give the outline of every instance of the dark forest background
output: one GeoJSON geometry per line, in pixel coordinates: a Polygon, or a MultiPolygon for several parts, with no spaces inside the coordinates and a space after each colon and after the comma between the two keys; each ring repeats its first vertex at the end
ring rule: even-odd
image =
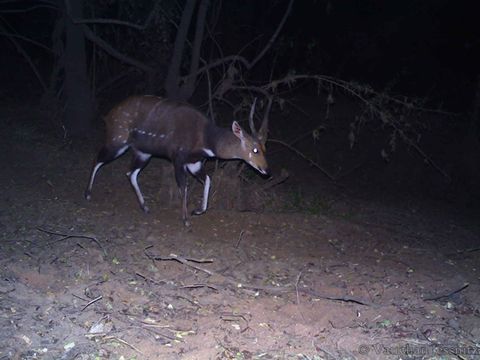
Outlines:
{"type": "MultiPolygon", "coordinates": [[[[405,1],[345,0],[264,0],[168,0],[162,1],[88,0],[62,1],[58,0],[0,1],[0,34],[2,53],[0,58],[1,102],[3,107],[28,106],[36,127],[53,135],[49,141],[69,142],[78,139],[95,139],[102,128],[101,118],[113,104],[131,94],[155,94],[191,102],[224,126],[234,117],[243,116],[256,96],[263,107],[272,100],[270,119],[270,143],[277,172],[286,167],[291,174],[304,174],[315,188],[316,181],[342,182],[346,184],[367,184],[376,189],[383,187],[428,194],[471,208],[476,207],[480,198],[478,186],[480,179],[480,33],[474,2],[445,0],[405,1]]],[[[26,125],[15,121],[3,129],[26,125]]]]}

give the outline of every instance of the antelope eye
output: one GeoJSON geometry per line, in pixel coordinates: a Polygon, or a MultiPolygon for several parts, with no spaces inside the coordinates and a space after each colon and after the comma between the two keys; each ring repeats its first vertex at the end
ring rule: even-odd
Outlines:
{"type": "Polygon", "coordinates": [[[258,148],[253,148],[252,152],[253,150],[253,153],[258,154],[259,151],[258,148]]]}

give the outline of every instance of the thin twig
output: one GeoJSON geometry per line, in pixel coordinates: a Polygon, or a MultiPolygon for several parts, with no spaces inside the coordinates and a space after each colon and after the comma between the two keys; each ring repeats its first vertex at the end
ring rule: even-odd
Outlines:
{"type": "Polygon", "coordinates": [[[288,148],[290,150],[294,152],[299,156],[306,160],[308,162],[313,166],[317,168],[326,176],[332,181],[335,181],[335,178],[326,170],[319,164],[311,159],[305,155],[300,151],[289,144],[283,141],[275,139],[269,139],[266,141],[270,142],[277,143],[288,148]]]}
{"type": "Polygon", "coordinates": [[[239,245],[242,240],[245,233],[246,232],[242,229],[239,235],[236,243],[234,247],[236,248],[234,249],[238,249],[239,245]]]}
{"type": "Polygon", "coordinates": [[[86,239],[90,240],[94,242],[100,247],[103,252],[105,256],[107,256],[107,252],[106,251],[100,242],[94,237],[85,235],[71,234],[66,234],[52,231],[43,229],[37,226],[37,230],[46,233],[50,235],[62,236],[62,238],[49,243],[47,244],[49,245],[65,240],[72,238],[86,239]]]}
{"type": "Polygon", "coordinates": [[[218,291],[219,291],[218,288],[212,285],[206,284],[200,283],[202,284],[194,284],[181,286],[180,289],[192,289],[205,287],[208,288],[218,291]]]}
{"type": "Polygon", "coordinates": [[[298,285],[303,272],[303,270],[299,272],[296,279],[295,286],[297,302],[297,305],[300,305],[300,301],[299,294],[298,285]]]}
{"type": "Polygon", "coordinates": [[[83,312],[86,308],[98,301],[102,299],[104,297],[101,295],[87,303],[82,309],[81,311],[83,312]]]}
{"type": "Polygon", "coordinates": [[[288,4],[287,8],[281,20],[274,33],[260,53],[252,60],[250,64],[250,68],[252,68],[265,54],[268,51],[275,41],[283,27],[291,11],[293,4],[295,0],[290,0],[288,4]]]}
{"type": "Polygon", "coordinates": [[[133,345],[122,339],[114,336],[108,336],[103,338],[106,341],[111,340],[115,340],[129,347],[140,354],[145,355],[144,353],[133,345]]]}
{"type": "Polygon", "coordinates": [[[209,270],[194,264],[192,264],[192,262],[199,263],[212,263],[213,261],[214,260],[204,259],[195,259],[191,258],[187,259],[178,255],[174,254],[171,254],[167,257],[157,256],[151,255],[147,253],[146,255],[150,258],[154,260],[167,261],[176,261],[200,271],[207,273],[208,275],[212,275],[213,273],[209,270]]]}
{"type": "Polygon", "coordinates": [[[0,35],[8,37],[12,37],[17,38],[26,42],[30,43],[47,51],[50,53],[53,53],[53,50],[47,46],[39,42],[22,35],[18,34],[3,32],[5,31],[0,31],[0,35]]]}
{"type": "MultiPolygon", "coordinates": [[[[206,273],[211,276],[215,276],[224,279],[224,281],[234,286],[238,289],[245,289],[260,290],[273,293],[289,293],[296,288],[290,285],[286,287],[265,286],[243,283],[216,272],[204,268],[190,263],[191,259],[188,260],[172,253],[167,257],[157,256],[146,253],[147,257],[153,260],[158,260],[163,261],[168,260],[172,261],[173,260],[206,273]]],[[[350,302],[366,306],[378,306],[364,300],[348,296],[340,297],[321,294],[305,289],[296,289],[300,292],[322,299],[334,301],[350,302]]],[[[212,260],[208,260],[205,262],[212,262],[212,260]]]]}
{"type": "Polygon", "coordinates": [[[142,274],[138,272],[135,272],[136,275],[140,277],[149,282],[151,282],[156,285],[163,285],[162,283],[153,279],[142,274]]]}
{"type": "Polygon", "coordinates": [[[114,58],[120,61],[125,63],[136,67],[148,73],[152,72],[154,69],[148,65],[144,63],[122,53],[111,45],[106,41],[94,33],[89,27],[85,25],[81,25],[85,37],[104,50],[108,54],[114,58]]]}
{"type": "MultiPolygon", "coordinates": [[[[150,24],[155,17],[158,10],[163,10],[160,2],[154,2],[153,8],[152,8],[142,24],[132,23],[132,22],[115,19],[107,18],[89,18],[91,19],[73,18],[71,16],[71,11],[69,1],[66,2],[67,8],[67,13],[71,18],[72,22],[75,24],[98,24],[117,25],[129,27],[138,30],[145,30],[150,24]]],[[[174,26],[177,24],[173,22],[174,26]]]]}
{"type": "Polygon", "coordinates": [[[279,176],[274,177],[270,180],[259,187],[264,191],[265,191],[278,185],[284,182],[289,178],[289,174],[287,170],[283,169],[282,169],[279,176]]]}
{"type": "Polygon", "coordinates": [[[438,295],[431,297],[425,298],[422,300],[427,301],[434,301],[445,298],[448,298],[455,294],[456,294],[462,291],[468,287],[469,287],[469,283],[465,283],[462,287],[459,288],[444,294],[438,295]]]}
{"type": "Polygon", "coordinates": [[[41,75],[39,70],[35,64],[31,57],[27,52],[20,44],[15,37],[10,34],[6,31],[4,31],[5,27],[4,26],[0,26],[0,30],[2,30],[2,31],[13,44],[17,50],[25,59],[29,65],[38,80],[45,92],[47,92],[48,88],[41,75]]]}

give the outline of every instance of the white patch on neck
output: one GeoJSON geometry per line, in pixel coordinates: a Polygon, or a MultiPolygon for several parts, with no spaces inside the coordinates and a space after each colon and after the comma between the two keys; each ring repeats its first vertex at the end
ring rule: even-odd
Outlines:
{"type": "Polygon", "coordinates": [[[209,157],[215,157],[215,155],[213,151],[209,149],[205,148],[202,149],[202,150],[206,156],[207,155],[209,157]]]}

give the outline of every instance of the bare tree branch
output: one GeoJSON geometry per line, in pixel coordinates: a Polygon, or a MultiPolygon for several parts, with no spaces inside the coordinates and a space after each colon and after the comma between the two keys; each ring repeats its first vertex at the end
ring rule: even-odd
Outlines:
{"type": "Polygon", "coordinates": [[[25,50],[16,39],[14,36],[9,36],[8,33],[3,25],[0,25],[0,32],[6,34],[7,38],[11,41],[19,53],[24,57],[27,62],[40,83],[44,91],[47,91],[47,86],[42,77],[39,71],[34,63],[32,59],[25,50]]]}
{"type": "MultiPolygon", "coordinates": [[[[196,74],[198,70],[200,58],[200,52],[203,39],[205,24],[206,15],[208,8],[209,4],[209,0],[202,0],[199,7],[196,26],[195,35],[192,52],[192,56],[190,64],[190,74],[196,74]]],[[[183,97],[190,97],[194,90],[195,80],[197,78],[191,78],[185,85],[183,91],[185,93],[183,97]]]]}
{"type": "MultiPolygon", "coordinates": [[[[79,25],[81,26],[86,38],[93,42],[111,56],[122,62],[136,67],[146,72],[150,72],[154,69],[147,65],[120,52],[113,47],[94,33],[88,26],[84,25],[79,25]]],[[[81,24],[84,22],[90,23],[90,19],[82,20],[71,16],[71,10],[70,1],[66,0],[65,3],[67,14],[74,24],[81,24]]],[[[118,20],[103,19],[105,23],[112,22],[116,24],[127,25],[138,28],[138,25],[118,20]]],[[[147,26],[152,17],[155,12],[152,10],[149,15],[144,25],[139,27],[142,29],[147,26]]],[[[102,20],[101,18],[96,20],[102,20]]]]}
{"type": "Polygon", "coordinates": [[[11,33],[0,31],[0,35],[8,37],[12,37],[17,38],[26,42],[30,43],[47,51],[51,53],[53,53],[53,50],[47,46],[43,44],[32,39],[31,39],[19,34],[11,33]]]}
{"type": "Polygon", "coordinates": [[[248,69],[250,64],[247,59],[242,56],[236,55],[230,55],[223,58],[218,59],[202,67],[194,74],[193,73],[186,76],[182,77],[182,80],[185,81],[191,77],[197,76],[204,72],[216,67],[225,63],[232,62],[239,62],[243,64],[248,69]]]}
{"type": "Polygon", "coordinates": [[[165,81],[165,87],[168,95],[175,94],[178,90],[178,80],[180,73],[180,69],[182,56],[184,51],[184,48],[188,33],[188,30],[196,3],[196,0],[187,0],[187,1],[183,10],[180,25],[178,29],[175,41],[172,59],[171,59],[167,77],[165,81]]]}
{"type": "Polygon", "coordinates": [[[156,2],[153,8],[150,12],[148,16],[142,24],[138,24],[127,21],[120,20],[116,19],[102,18],[80,19],[77,18],[73,19],[72,17],[72,22],[75,24],[111,24],[129,27],[139,30],[145,30],[150,24],[152,22],[161,2],[156,2]]]}
{"type": "Polygon", "coordinates": [[[292,7],[293,4],[295,0],[290,0],[286,10],[276,30],[266,45],[263,49],[254,59],[250,64],[249,68],[252,68],[265,54],[268,51],[275,41],[283,27],[291,11],[292,7]]]}
{"type": "Polygon", "coordinates": [[[114,48],[104,40],[99,37],[91,30],[85,25],[81,25],[86,38],[93,42],[107,53],[118,60],[125,63],[136,67],[146,72],[150,72],[153,71],[153,68],[139,61],[128,56],[123,54],[114,48]]]}
{"type": "MultiPolygon", "coordinates": [[[[5,14],[19,13],[23,13],[33,11],[39,9],[47,9],[58,10],[58,7],[55,6],[50,4],[46,4],[44,5],[37,5],[31,6],[27,8],[21,9],[1,10],[0,13],[5,14]]],[[[16,1],[11,1],[14,2],[18,2],[16,1]]]]}
{"type": "Polygon", "coordinates": [[[308,162],[313,166],[320,170],[329,180],[334,181],[335,181],[335,177],[332,175],[319,164],[311,159],[305,155],[300,151],[294,147],[287,143],[280,140],[272,139],[267,140],[270,142],[277,143],[287,148],[296,154],[304,159],[308,162]]]}
{"type": "MultiPolygon", "coordinates": [[[[247,60],[244,56],[238,55],[229,55],[214,61],[198,69],[197,73],[191,73],[181,79],[185,81],[192,77],[196,77],[202,73],[225,63],[232,62],[239,62],[243,64],[247,69],[253,68],[256,64],[265,54],[268,51],[275,41],[283,27],[291,11],[293,4],[295,0],[290,0],[286,10],[281,20],[274,33],[265,46],[257,56],[251,61],[247,60]]],[[[248,43],[250,43],[257,39],[254,39],[248,43]]],[[[239,53],[246,47],[244,46],[239,53]]]]}

